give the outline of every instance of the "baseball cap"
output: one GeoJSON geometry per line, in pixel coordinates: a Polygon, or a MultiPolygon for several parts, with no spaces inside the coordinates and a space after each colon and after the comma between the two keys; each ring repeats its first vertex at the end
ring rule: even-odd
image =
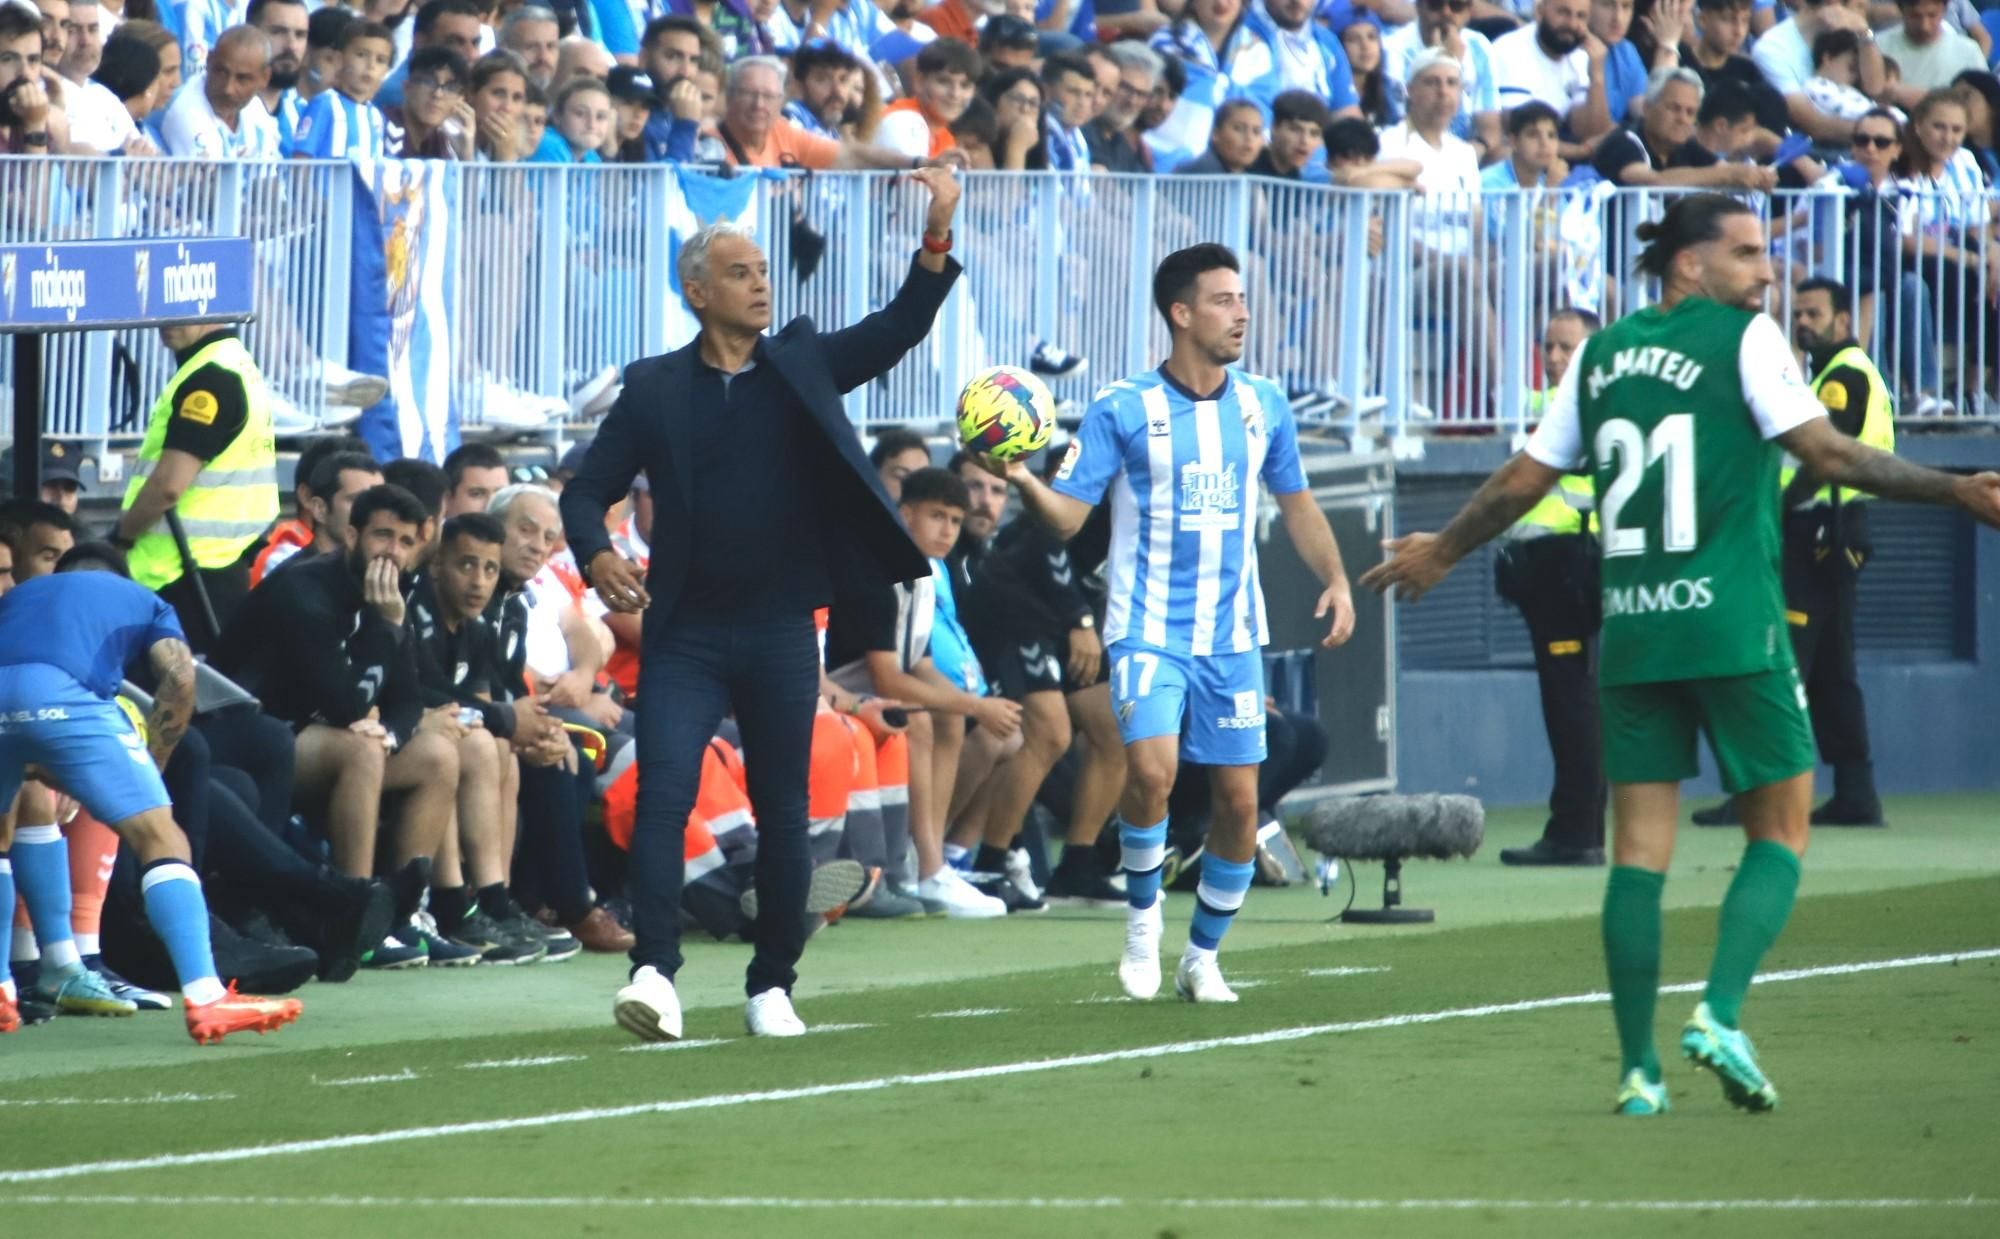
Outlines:
{"type": "MultiPolygon", "coordinates": [[[[84,485],[79,470],[84,457],[80,449],[73,444],[57,441],[47,441],[42,444],[41,453],[40,478],[42,482],[68,482],[87,492],[88,487],[84,485]]],[[[0,454],[0,475],[11,481],[16,451],[12,445],[0,454]]]]}
{"type": "Polygon", "coordinates": [[[607,80],[607,90],[613,99],[645,103],[656,108],[659,104],[658,89],[650,76],[644,71],[628,66],[619,66],[612,69],[607,80]]]}

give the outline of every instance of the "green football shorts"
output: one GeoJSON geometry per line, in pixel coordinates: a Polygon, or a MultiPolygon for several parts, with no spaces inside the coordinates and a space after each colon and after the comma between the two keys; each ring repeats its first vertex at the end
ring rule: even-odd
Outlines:
{"type": "Polygon", "coordinates": [[[1698,774],[1697,735],[1704,732],[1717,762],[1723,787],[1733,795],[1784,780],[1814,768],[1816,757],[1803,688],[1795,669],[1786,668],[1739,676],[1602,687],[1600,693],[1605,773],[1611,783],[1681,782],[1698,774]]]}

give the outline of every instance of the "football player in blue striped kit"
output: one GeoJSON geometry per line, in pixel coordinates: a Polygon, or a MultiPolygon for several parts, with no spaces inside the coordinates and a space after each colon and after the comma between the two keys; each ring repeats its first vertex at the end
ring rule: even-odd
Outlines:
{"type": "Polygon", "coordinates": [[[1128,996],[1148,1000],[1160,990],[1161,884],[1168,799],[1181,757],[1213,767],[1214,803],[1188,945],[1175,974],[1176,993],[1194,1002],[1235,1002],[1216,964],[1216,951],[1252,880],[1259,766],[1265,756],[1265,702],[1260,649],[1270,639],[1258,574],[1256,534],[1262,494],[1272,494],[1294,547],[1323,584],[1315,615],[1331,618],[1324,646],[1340,645],[1352,634],[1354,620],[1349,584],[1327,518],[1312,499],[1298,453],[1296,424],[1281,386],[1237,368],[1250,320],[1238,260],[1225,246],[1204,243],[1167,256],[1154,276],[1154,302],[1170,328],[1171,354],[1160,368],[1108,385],[1095,398],[1052,483],[1044,485],[1023,461],[985,463],[1017,488],[1028,510],[1067,540],[1109,490],[1113,523],[1104,636],[1112,669],[1112,693],[1130,769],[1118,821],[1130,910],[1119,978],[1128,996]]]}

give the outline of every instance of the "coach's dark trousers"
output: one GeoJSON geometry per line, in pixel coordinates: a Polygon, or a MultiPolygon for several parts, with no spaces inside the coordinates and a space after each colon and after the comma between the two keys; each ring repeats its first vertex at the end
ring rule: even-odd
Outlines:
{"type": "Polygon", "coordinates": [[[809,612],[780,619],[745,622],[690,622],[677,617],[660,626],[642,651],[638,745],[639,786],[628,883],[633,901],[634,966],[650,965],[672,978],[683,963],[680,947],[685,827],[696,798],[705,750],[720,720],[733,708],[741,732],[749,795],[757,821],[758,849],[753,876],[760,896],[753,957],[747,971],[746,992],[753,996],[775,986],[790,992],[807,933],[805,903],[811,872],[807,815],[810,750],[819,685],[817,633],[809,612]]]}

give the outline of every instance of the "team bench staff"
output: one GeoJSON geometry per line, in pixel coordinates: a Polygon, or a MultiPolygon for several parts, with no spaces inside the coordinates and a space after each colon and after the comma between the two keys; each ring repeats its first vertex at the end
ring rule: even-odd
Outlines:
{"type": "Polygon", "coordinates": [[[707,744],[732,704],[744,743],[749,792],[759,825],[755,881],[761,900],[747,982],[746,1024],[753,1035],[797,1035],[806,1031],[788,1000],[806,935],[805,902],[811,869],[807,833],[807,782],[820,668],[814,609],[829,604],[838,586],[871,587],[928,577],[930,564],[909,538],[844,412],[840,397],[890,371],[928,332],[961,267],[949,257],[960,186],[947,169],[931,168],[910,175],[930,196],[921,249],[895,298],[857,324],[823,335],[803,316],[768,338],[772,298],[767,259],[748,230],[722,223],[703,228],[681,249],[677,268],[685,297],[701,326],[697,339],[675,352],[635,363],[626,370],[624,388],[560,502],[570,544],[606,605],[619,612],[645,611],[638,732],[638,804],[631,849],[634,946],[632,982],[618,993],[613,1010],[621,1026],[647,1039],[679,1039],[683,1018],[672,980],[678,970],[684,833],[707,744]],[[647,576],[610,546],[603,518],[644,469],[659,512],[647,576]]]}

